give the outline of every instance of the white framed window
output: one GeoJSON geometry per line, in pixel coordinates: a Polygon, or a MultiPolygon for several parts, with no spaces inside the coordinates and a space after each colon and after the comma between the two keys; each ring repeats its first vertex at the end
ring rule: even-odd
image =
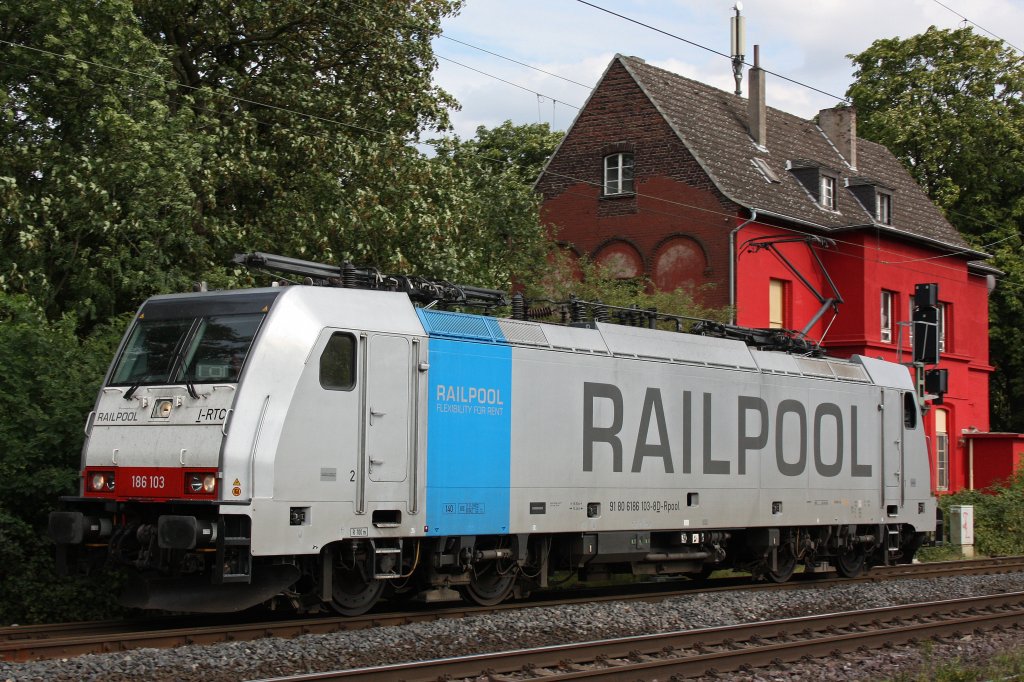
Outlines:
{"type": "Polygon", "coordinates": [[[948,304],[939,302],[937,307],[938,317],[938,337],[939,351],[944,353],[947,349],[947,338],[948,304]]]}
{"type": "Polygon", "coordinates": [[[769,282],[769,328],[776,329],[781,329],[786,327],[786,281],[772,278],[769,282]]]}
{"type": "Polygon", "coordinates": [[[894,293],[886,290],[882,290],[880,301],[880,341],[890,343],[893,341],[893,324],[894,312],[893,307],[895,299],[894,293]]]}
{"type": "Polygon", "coordinates": [[[935,418],[936,448],[936,490],[949,490],[949,449],[948,416],[947,411],[942,409],[934,410],[935,418]]]}
{"type": "Polygon", "coordinates": [[[883,224],[888,225],[892,225],[892,195],[888,193],[880,191],[876,191],[876,208],[875,217],[877,222],[883,224]]]}
{"type": "Polygon", "coordinates": [[[604,195],[613,195],[630,194],[634,193],[634,155],[630,153],[616,153],[604,157],[604,195]]]}
{"type": "Polygon", "coordinates": [[[822,207],[831,210],[835,210],[836,204],[835,202],[836,180],[833,176],[822,174],[820,177],[820,203],[822,207]]]}

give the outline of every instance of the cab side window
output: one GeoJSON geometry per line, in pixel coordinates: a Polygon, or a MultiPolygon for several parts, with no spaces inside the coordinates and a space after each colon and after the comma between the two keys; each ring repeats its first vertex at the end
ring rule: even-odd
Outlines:
{"type": "Polygon", "coordinates": [[[349,391],[355,386],[356,350],[356,341],[353,335],[336,331],[329,339],[320,357],[319,379],[323,389],[349,391]]]}
{"type": "Polygon", "coordinates": [[[916,429],[918,421],[918,409],[916,392],[903,392],[904,410],[904,424],[907,429],[916,429]]]}

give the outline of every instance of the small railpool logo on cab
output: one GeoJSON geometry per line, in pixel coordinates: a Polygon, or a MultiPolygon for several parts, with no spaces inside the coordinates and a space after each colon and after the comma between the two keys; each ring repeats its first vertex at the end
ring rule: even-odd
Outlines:
{"type": "Polygon", "coordinates": [[[455,385],[437,384],[435,393],[436,405],[436,411],[440,413],[466,414],[492,416],[499,416],[503,415],[504,405],[500,389],[484,387],[455,385]]]}

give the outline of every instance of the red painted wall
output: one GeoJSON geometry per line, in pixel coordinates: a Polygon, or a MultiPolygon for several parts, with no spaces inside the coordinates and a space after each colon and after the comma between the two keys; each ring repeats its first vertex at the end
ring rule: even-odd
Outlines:
{"type": "Polygon", "coordinates": [[[543,195],[542,220],[554,226],[554,239],[625,276],[647,275],[662,289],[688,288],[708,307],[728,306],[729,257],[726,243],[739,209],[716,189],[706,174],[625,70],[616,62],[555,154],[537,188],[543,195]],[[603,197],[603,156],[619,151],[635,152],[636,194],[603,197]]]}
{"type": "Polygon", "coordinates": [[[966,435],[968,453],[970,453],[970,445],[973,441],[973,489],[982,489],[995,485],[1001,485],[1019,469],[1024,461],[1024,435],[1008,433],[980,433],[966,435]]]}
{"type": "MultiPolygon", "coordinates": [[[[846,357],[857,354],[903,363],[912,362],[909,327],[895,323],[911,321],[911,297],[917,283],[938,283],[940,300],[947,309],[946,346],[937,367],[949,370],[949,390],[941,406],[934,406],[924,420],[927,435],[932,446],[932,486],[937,489],[935,454],[935,409],[946,410],[949,448],[949,492],[968,487],[967,451],[962,438],[963,430],[989,430],[989,376],[993,368],[988,364],[988,291],[985,277],[970,274],[965,259],[953,257],[935,258],[943,254],[925,246],[870,234],[849,232],[837,237],[835,248],[816,250],[844,301],[834,322],[830,311],[807,333],[811,338],[818,339],[831,355],[846,357]],[[881,290],[894,292],[892,341],[881,340],[881,290]]],[[[770,251],[753,252],[740,248],[737,255],[737,320],[740,325],[759,327],[768,326],[768,282],[772,277],[787,281],[789,290],[787,325],[800,331],[821,307],[817,299],[770,251]]],[[[820,293],[830,295],[831,290],[822,271],[804,245],[788,244],[779,248],[820,293]]],[[[793,233],[761,224],[742,229],[738,242],[741,246],[752,238],[770,235],[786,236],[793,233]]]]}

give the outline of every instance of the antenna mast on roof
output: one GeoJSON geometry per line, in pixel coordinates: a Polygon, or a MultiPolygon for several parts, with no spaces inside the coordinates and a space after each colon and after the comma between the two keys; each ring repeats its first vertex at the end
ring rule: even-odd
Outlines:
{"type": "Polygon", "coordinates": [[[745,18],[741,15],[742,3],[737,1],[733,7],[735,14],[730,20],[731,29],[730,33],[731,37],[731,52],[733,73],[736,84],[735,94],[738,96],[742,94],[742,71],[744,62],[745,36],[745,18]]]}

